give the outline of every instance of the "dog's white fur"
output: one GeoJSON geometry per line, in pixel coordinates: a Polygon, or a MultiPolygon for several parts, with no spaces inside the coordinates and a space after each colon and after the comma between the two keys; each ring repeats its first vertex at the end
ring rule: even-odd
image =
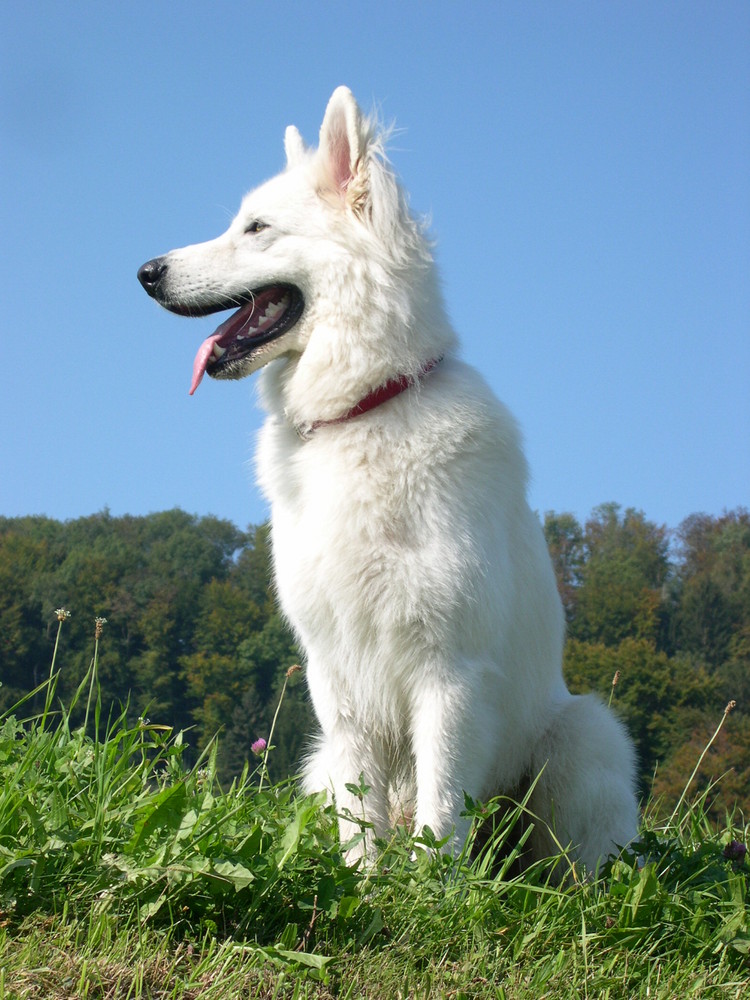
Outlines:
{"type": "MultiPolygon", "coordinates": [[[[257,451],[259,483],[271,505],[275,576],[282,606],[306,653],[308,683],[322,733],[306,765],[304,784],[308,790],[330,789],[340,809],[361,816],[362,804],[345,788],[362,774],[370,789],[363,806],[378,835],[401,807],[453,847],[465,839],[464,792],[477,799],[515,790],[542,771],[530,804],[541,819],[532,838],[534,856],[544,855],[558,839],[589,867],[635,836],[634,753],[622,726],[597,698],[570,696],[562,677],[563,615],[543,534],[526,501],[527,470],[514,420],[477,372],[457,359],[455,336],[444,309],[428,244],[384,158],[381,136],[346,88],[338,88],[327,106],[317,151],[307,149],[295,128],[286,129],[287,169],[246,196],[238,216],[223,237],[168,254],[170,292],[187,304],[208,292],[236,293],[282,280],[302,289],[307,307],[295,327],[259,351],[242,374],[263,366],[262,398],[268,414],[257,451]],[[338,417],[378,386],[399,374],[414,377],[414,386],[363,416],[318,428],[304,441],[297,430],[338,417]],[[423,379],[417,378],[427,360],[444,359],[423,379]],[[254,218],[268,226],[252,235],[245,231],[254,218]],[[413,807],[398,800],[403,794],[414,794],[413,807]]],[[[343,821],[344,838],[356,828],[343,821]]]]}

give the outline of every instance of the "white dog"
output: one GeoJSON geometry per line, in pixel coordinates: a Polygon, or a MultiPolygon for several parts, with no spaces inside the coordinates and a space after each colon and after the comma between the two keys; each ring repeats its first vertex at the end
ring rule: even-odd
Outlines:
{"type": "MultiPolygon", "coordinates": [[[[308,149],[294,126],[285,131],[286,170],[247,195],[225,234],[145,263],[138,276],[149,294],[171,311],[193,316],[239,307],[200,348],[194,366],[192,393],[205,372],[216,378],[240,378],[262,367],[262,399],[269,414],[259,440],[259,482],[271,505],[275,576],[282,606],[306,653],[308,684],[322,733],[306,765],[305,788],[331,790],[340,809],[361,816],[362,805],[346,786],[363,776],[370,789],[363,806],[378,836],[401,809],[456,848],[467,835],[463,792],[477,799],[516,793],[541,772],[530,801],[538,821],[531,839],[533,857],[544,856],[558,840],[589,868],[634,836],[637,828],[633,749],[620,724],[594,696],[571,697],[561,675],[564,621],[543,533],[526,500],[527,471],[515,422],[476,371],[459,361],[427,241],[383,155],[383,138],[343,86],[328,102],[317,149],[308,149]]],[[[357,828],[343,821],[343,838],[357,828]]]]}

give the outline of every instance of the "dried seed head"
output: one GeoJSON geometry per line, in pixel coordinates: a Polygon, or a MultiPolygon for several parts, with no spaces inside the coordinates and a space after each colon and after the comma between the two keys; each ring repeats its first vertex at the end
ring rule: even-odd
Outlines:
{"type": "Polygon", "coordinates": [[[730,700],[727,705],[724,711],[725,716],[729,714],[736,706],[736,700],[730,700]]]}
{"type": "Polygon", "coordinates": [[[103,632],[103,626],[107,623],[107,619],[103,617],[95,617],[95,639],[99,639],[103,632]]]}
{"type": "Polygon", "coordinates": [[[620,676],[620,671],[618,670],[620,669],[616,670],[612,680],[612,687],[614,688],[617,684],[619,680],[620,676]]]}
{"type": "Polygon", "coordinates": [[[302,669],[300,665],[294,664],[287,669],[286,673],[286,677],[289,678],[294,674],[298,672],[302,669]]]}

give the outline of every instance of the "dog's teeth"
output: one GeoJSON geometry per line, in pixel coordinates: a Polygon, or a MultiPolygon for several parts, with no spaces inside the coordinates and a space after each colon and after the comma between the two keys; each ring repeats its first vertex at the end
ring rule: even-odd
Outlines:
{"type": "Polygon", "coordinates": [[[226,352],[226,350],[216,343],[215,343],[212,350],[213,356],[219,360],[226,352]]]}
{"type": "MultiPolygon", "coordinates": [[[[276,319],[278,315],[284,311],[286,299],[281,302],[270,302],[262,312],[258,311],[253,312],[247,321],[247,326],[253,329],[257,329],[267,323],[276,319]]],[[[241,339],[249,334],[240,334],[237,339],[241,339]]]]}
{"type": "Polygon", "coordinates": [[[276,318],[283,308],[282,303],[277,303],[271,302],[269,304],[264,312],[263,319],[266,320],[276,318]]]}

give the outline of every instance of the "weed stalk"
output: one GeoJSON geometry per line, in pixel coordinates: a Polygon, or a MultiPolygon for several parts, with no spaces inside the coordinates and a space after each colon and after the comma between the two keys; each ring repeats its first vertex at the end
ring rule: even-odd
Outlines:
{"type": "Polygon", "coordinates": [[[45,703],[40,722],[41,728],[43,729],[50,710],[55,689],[54,676],[55,666],[63,623],[70,617],[70,612],[63,607],[56,609],[55,613],[58,621],[58,625],[54,648],[50,668],[45,697],[45,703]]]}
{"type": "Polygon", "coordinates": [[[619,681],[620,675],[620,671],[616,670],[613,676],[611,684],[611,688],[608,703],[608,708],[611,707],[612,702],[616,687],[619,681]]]}
{"type": "Polygon", "coordinates": [[[679,812],[689,789],[700,767],[702,762],[711,746],[717,737],[728,715],[736,706],[736,700],[730,700],[725,708],[723,715],[715,731],[701,753],[695,766],[668,821],[668,826],[671,826],[679,812]]]}
{"type": "Polygon", "coordinates": [[[98,669],[99,642],[102,635],[104,624],[106,624],[106,618],[97,617],[95,620],[95,642],[94,653],[89,670],[90,670],[89,686],[83,730],[87,731],[88,722],[94,687],[96,681],[98,669]]]}
{"type": "Polygon", "coordinates": [[[262,790],[265,777],[268,775],[267,765],[269,753],[272,748],[272,740],[281,706],[289,680],[293,674],[301,670],[300,665],[294,664],[287,669],[277,705],[273,718],[267,742],[263,754],[262,767],[258,790],[259,794],[262,790]]]}

